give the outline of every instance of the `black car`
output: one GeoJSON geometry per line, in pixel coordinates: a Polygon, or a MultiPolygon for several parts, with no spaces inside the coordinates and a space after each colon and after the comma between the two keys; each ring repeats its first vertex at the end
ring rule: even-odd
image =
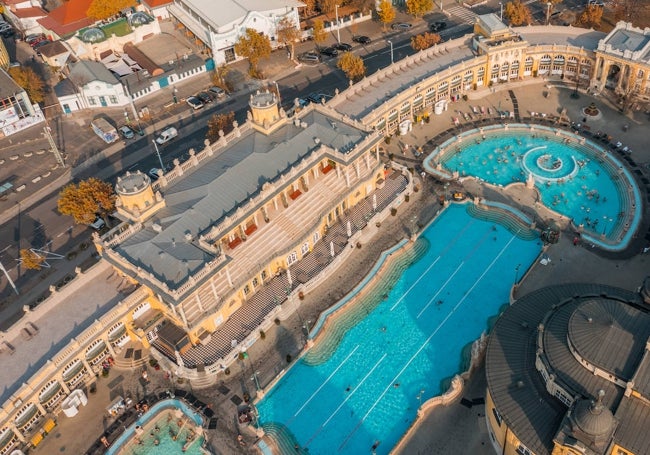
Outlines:
{"type": "Polygon", "coordinates": [[[205,92],[200,92],[196,94],[196,97],[200,100],[205,104],[211,103],[213,100],[212,96],[209,93],[205,92]]]}
{"type": "Polygon", "coordinates": [[[431,32],[437,32],[447,27],[447,23],[443,21],[439,21],[437,22],[431,23],[429,27],[431,32]]]}
{"type": "Polygon", "coordinates": [[[334,57],[338,55],[338,50],[333,47],[328,47],[320,49],[320,53],[327,56],[334,57]]]}
{"type": "Polygon", "coordinates": [[[333,47],[342,52],[347,52],[351,50],[352,48],[352,46],[350,44],[341,42],[336,44],[333,47]]]}
{"type": "Polygon", "coordinates": [[[368,36],[362,35],[358,36],[355,36],[351,39],[355,42],[362,44],[368,44],[372,41],[371,40],[368,36]]]}

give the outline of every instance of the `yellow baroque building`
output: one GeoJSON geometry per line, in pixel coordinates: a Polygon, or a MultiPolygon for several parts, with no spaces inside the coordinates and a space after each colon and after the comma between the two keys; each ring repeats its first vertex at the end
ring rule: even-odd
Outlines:
{"type": "MultiPolygon", "coordinates": [[[[501,84],[544,78],[620,98],[622,108],[646,102],[650,95],[649,32],[622,22],[609,34],[571,27],[537,26],[510,29],[493,15],[479,16],[474,34],[444,43],[406,58],[339,93],[324,106],[311,106],[291,118],[278,108],[277,98],[265,92],[251,98],[249,120],[189,157],[153,183],[147,174],[135,173],[122,176],[116,186],[121,224],[95,242],[104,260],[138,288],[74,337],[56,354],[32,352],[34,373],[27,377],[10,375],[13,382],[4,392],[0,412],[0,455],[39,441],[61,411],[61,402],[78,388],[92,384],[107,356],[116,356],[129,343],[138,342],[198,385],[214,382],[216,375],[257,339],[259,329],[275,317],[282,306],[296,307],[297,294],[317,285],[325,268],[338,266],[354,249],[345,248],[376,228],[374,223],[401,203],[414,186],[412,174],[398,166],[385,168],[378,156],[380,142],[406,122],[430,121],[454,99],[501,84]]],[[[530,450],[514,428],[496,425],[495,414],[488,412],[489,427],[507,453],[547,453],[532,444],[530,450]]],[[[30,326],[8,330],[0,344],[0,355],[12,355],[11,333],[26,336],[38,328],[30,326]]],[[[554,445],[545,440],[545,450],[572,450],[570,436],[554,445]]],[[[636,406],[648,397],[636,384],[629,390],[636,406]]],[[[648,453],[619,444],[615,455],[648,453]]],[[[582,397],[598,397],[598,387],[582,391],[582,397]]],[[[606,391],[602,403],[610,406],[616,394],[606,391]]],[[[619,404],[613,415],[618,420],[624,408],[619,404]]],[[[566,403],[578,403],[573,395],[566,403]]],[[[560,416],[567,412],[556,405],[560,416]]],[[[496,401],[489,395],[489,407],[496,401]]]]}
{"type": "Polygon", "coordinates": [[[650,422],[650,314],[648,310],[648,280],[642,298],[640,294],[609,286],[594,284],[572,284],[553,286],[534,291],[513,303],[498,319],[490,335],[485,359],[487,383],[486,404],[486,421],[490,438],[496,453],[507,455],[638,455],[650,453],[650,440],[645,432],[650,422]]]}
{"type": "Polygon", "coordinates": [[[10,60],[8,52],[4,44],[4,41],[0,39],[0,68],[1,68],[6,71],[9,68],[10,60]]]}

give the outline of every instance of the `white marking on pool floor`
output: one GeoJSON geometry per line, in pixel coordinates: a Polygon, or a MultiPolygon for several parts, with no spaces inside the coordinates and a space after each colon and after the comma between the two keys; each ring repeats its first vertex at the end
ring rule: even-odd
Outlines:
{"type": "Polygon", "coordinates": [[[465,261],[462,261],[458,266],[456,269],[439,289],[436,293],[428,302],[417,315],[417,319],[419,319],[424,312],[431,304],[443,290],[447,285],[454,277],[463,266],[465,263],[465,261]]]}

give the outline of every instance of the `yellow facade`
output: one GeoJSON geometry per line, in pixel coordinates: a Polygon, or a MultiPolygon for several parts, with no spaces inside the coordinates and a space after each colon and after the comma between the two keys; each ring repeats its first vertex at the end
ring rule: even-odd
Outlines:
{"type": "Polygon", "coordinates": [[[9,68],[10,60],[8,52],[4,44],[3,40],[0,39],[0,68],[4,69],[5,71],[9,68]]]}

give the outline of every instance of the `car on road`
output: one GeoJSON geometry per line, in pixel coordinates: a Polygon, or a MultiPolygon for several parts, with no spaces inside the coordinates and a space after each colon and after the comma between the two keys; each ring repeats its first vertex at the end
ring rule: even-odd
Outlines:
{"type": "Polygon", "coordinates": [[[437,32],[442,30],[447,27],[447,23],[443,21],[436,21],[438,22],[434,22],[429,25],[429,28],[431,32],[437,32]]]}
{"type": "Polygon", "coordinates": [[[204,103],[198,98],[194,96],[191,96],[186,99],[186,103],[195,110],[196,110],[200,109],[204,107],[204,103]]]}
{"type": "Polygon", "coordinates": [[[164,130],[161,133],[157,139],[156,137],[156,143],[160,145],[164,144],[170,141],[178,136],[178,132],[176,128],[172,127],[169,127],[164,130]]]}
{"type": "Polygon", "coordinates": [[[350,44],[342,42],[338,43],[335,43],[333,47],[339,51],[343,52],[347,52],[351,50],[352,48],[352,46],[350,44]]]}
{"type": "Polygon", "coordinates": [[[197,92],[196,96],[199,100],[205,104],[208,104],[213,102],[213,97],[207,92],[203,91],[198,93],[197,92]]]}
{"type": "Polygon", "coordinates": [[[331,57],[334,57],[338,55],[338,51],[336,48],[332,47],[326,47],[320,49],[320,53],[323,55],[331,57]]]}
{"type": "Polygon", "coordinates": [[[213,94],[218,98],[221,98],[225,96],[226,94],[224,90],[220,87],[216,86],[211,86],[208,91],[213,94]]]}
{"type": "Polygon", "coordinates": [[[124,125],[119,128],[119,131],[122,136],[126,139],[131,139],[135,137],[135,134],[133,130],[128,126],[124,125]]]}
{"type": "Polygon", "coordinates": [[[412,27],[412,25],[408,23],[402,23],[394,23],[391,25],[391,29],[396,30],[406,30],[412,27]]]}
{"type": "Polygon", "coordinates": [[[314,52],[307,52],[298,56],[298,60],[301,62],[305,63],[314,64],[320,63],[321,59],[319,55],[314,52]]]}
{"type": "Polygon", "coordinates": [[[307,98],[307,100],[313,103],[320,104],[323,99],[327,100],[327,99],[331,98],[331,96],[324,93],[311,93],[307,98]]]}
{"type": "Polygon", "coordinates": [[[103,219],[99,217],[97,217],[93,223],[89,224],[89,227],[93,229],[98,231],[102,229],[105,225],[105,223],[103,219]]]}
{"type": "Polygon", "coordinates": [[[148,173],[150,177],[151,177],[153,181],[157,180],[160,177],[159,172],[162,171],[158,168],[151,168],[148,173]]]}
{"type": "Polygon", "coordinates": [[[352,40],[357,43],[363,44],[365,45],[370,43],[372,41],[371,40],[368,36],[362,35],[358,35],[360,36],[353,36],[352,40]]]}

